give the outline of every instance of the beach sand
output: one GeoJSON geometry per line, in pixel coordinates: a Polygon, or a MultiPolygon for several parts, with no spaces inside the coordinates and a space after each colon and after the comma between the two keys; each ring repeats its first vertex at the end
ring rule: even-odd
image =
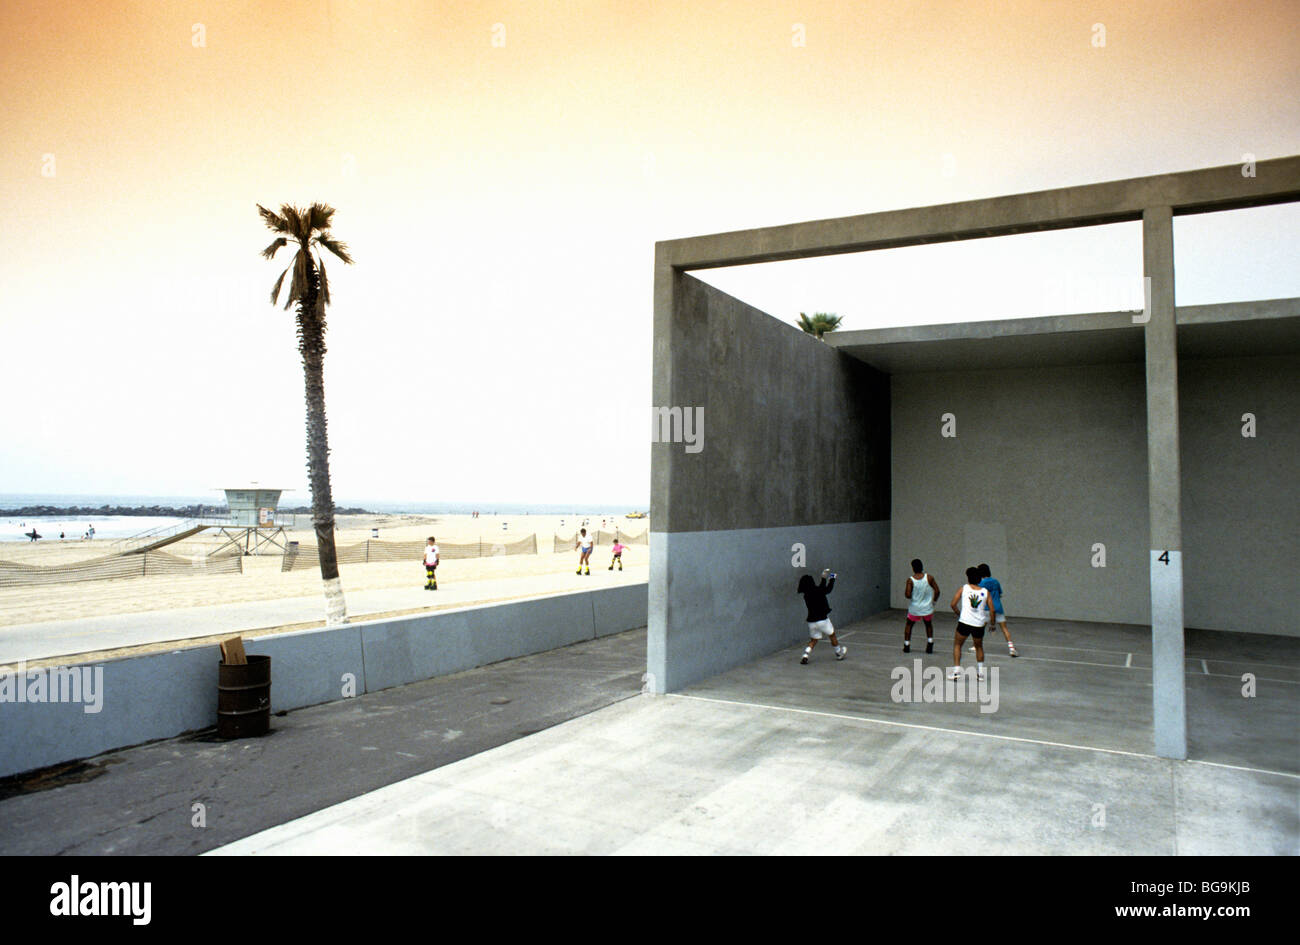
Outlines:
{"type": "MultiPolygon", "coordinates": [[[[412,515],[338,516],[336,543],[341,547],[365,542],[378,527],[380,541],[413,542],[435,535],[441,545],[477,541],[505,544],[537,534],[539,553],[464,559],[444,559],[438,571],[440,584],[474,581],[479,589],[474,604],[522,596],[519,578],[551,574],[555,593],[589,587],[575,582],[577,552],[552,553],[554,535],[572,536],[586,519],[590,531],[621,529],[626,535],[640,535],[649,529],[649,520],[598,513],[581,515],[521,515],[472,518],[468,515],[412,515]]],[[[243,557],[243,574],[163,575],[0,589],[0,627],[106,615],[309,596],[322,592],[318,567],[281,573],[282,556],[277,553],[243,557]]],[[[50,566],[72,564],[114,552],[112,541],[44,541],[34,544],[11,542],[0,546],[0,560],[29,565],[50,566]]],[[[340,565],[343,590],[407,588],[425,583],[419,557],[409,562],[340,565]]],[[[160,550],[183,558],[211,553],[225,541],[211,531],[160,550]]],[[[639,573],[648,578],[648,546],[634,543],[623,554],[627,576],[639,573]]],[[[298,515],[286,538],[308,545],[316,544],[309,515],[298,515]]],[[[609,545],[602,545],[592,555],[593,573],[610,565],[609,545]]],[[[429,610],[439,605],[431,599],[429,610]]]]}

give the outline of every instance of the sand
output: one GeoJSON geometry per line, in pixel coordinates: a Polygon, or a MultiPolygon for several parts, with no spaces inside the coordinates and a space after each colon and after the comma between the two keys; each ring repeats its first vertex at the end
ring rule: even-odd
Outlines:
{"type": "MultiPolygon", "coordinates": [[[[438,570],[441,582],[481,581],[480,603],[519,596],[518,578],[553,574],[556,593],[575,589],[576,552],[552,553],[554,535],[571,536],[586,518],[589,530],[621,530],[635,536],[649,529],[649,520],[597,513],[582,515],[484,516],[476,520],[467,515],[413,515],[339,516],[337,542],[341,547],[369,540],[375,527],[382,541],[419,541],[433,534],[442,543],[481,541],[507,543],[537,534],[539,553],[444,561],[438,570]]],[[[244,557],[244,574],[163,575],[0,589],[0,627],[95,616],[307,596],[320,593],[321,580],[318,568],[281,573],[280,553],[244,557]]],[[[65,565],[113,553],[112,541],[78,541],[0,544],[0,560],[40,566],[65,565]]],[[[339,573],[345,589],[407,588],[424,583],[419,558],[409,562],[342,565],[339,573]]],[[[162,550],[183,557],[210,553],[225,541],[213,533],[205,533],[162,550]]],[[[648,574],[648,546],[632,544],[623,555],[625,568],[648,574]]],[[[300,515],[286,536],[307,545],[316,543],[309,516],[300,515]]],[[[608,546],[601,546],[592,555],[593,566],[606,569],[611,561],[608,546]]]]}

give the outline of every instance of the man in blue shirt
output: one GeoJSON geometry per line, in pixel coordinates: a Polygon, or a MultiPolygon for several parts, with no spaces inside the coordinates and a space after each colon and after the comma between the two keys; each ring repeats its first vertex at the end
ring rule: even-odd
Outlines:
{"type": "Polygon", "coordinates": [[[980,587],[987,589],[990,593],[990,602],[993,613],[993,617],[1007,642],[1010,656],[1014,658],[1019,655],[1012,641],[1006,622],[1003,607],[1001,600],[1002,588],[999,581],[991,576],[991,570],[988,564],[982,563],[977,567],[981,578],[980,587]]]}

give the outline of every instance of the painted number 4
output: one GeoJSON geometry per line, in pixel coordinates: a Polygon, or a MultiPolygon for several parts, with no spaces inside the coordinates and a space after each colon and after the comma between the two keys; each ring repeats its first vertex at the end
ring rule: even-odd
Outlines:
{"type": "Polygon", "coordinates": [[[1159,556],[1157,560],[1167,565],[1169,562],[1169,552],[1166,550],[1159,556]]]}

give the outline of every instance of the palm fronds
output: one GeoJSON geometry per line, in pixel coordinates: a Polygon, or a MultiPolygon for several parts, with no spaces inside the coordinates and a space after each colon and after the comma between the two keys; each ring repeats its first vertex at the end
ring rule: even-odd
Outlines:
{"type": "Polygon", "coordinates": [[[814,313],[810,318],[807,314],[800,312],[798,326],[806,333],[812,334],[820,340],[824,334],[838,329],[842,321],[842,317],[832,313],[814,313]]]}

